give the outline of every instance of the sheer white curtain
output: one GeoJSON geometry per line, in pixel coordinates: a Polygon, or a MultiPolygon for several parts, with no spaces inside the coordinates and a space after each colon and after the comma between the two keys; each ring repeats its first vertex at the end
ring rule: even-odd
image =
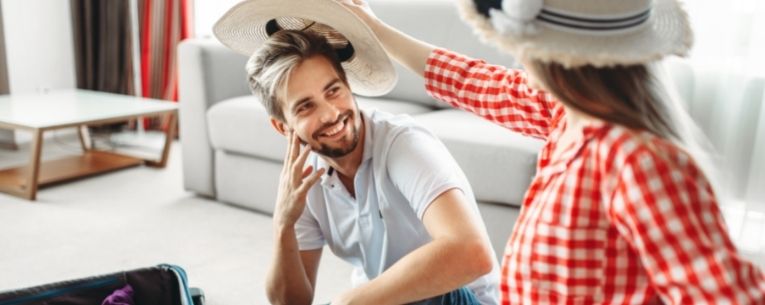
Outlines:
{"type": "Polygon", "coordinates": [[[695,32],[695,45],[691,55],[692,60],[711,66],[724,67],[734,72],[749,73],[765,76],[765,35],[763,31],[765,27],[765,3],[761,0],[729,0],[724,2],[708,0],[684,0],[689,15],[695,32]]]}
{"type": "Polygon", "coordinates": [[[765,75],[765,0],[732,0],[724,1],[702,0],[685,0],[685,6],[688,10],[695,33],[695,45],[689,58],[698,69],[715,72],[708,73],[699,85],[707,84],[718,89],[710,93],[718,96],[710,99],[718,102],[708,105],[694,105],[690,111],[718,151],[722,169],[722,180],[727,192],[729,203],[737,203],[746,210],[765,213],[765,104],[763,94],[763,79],[765,75]]]}

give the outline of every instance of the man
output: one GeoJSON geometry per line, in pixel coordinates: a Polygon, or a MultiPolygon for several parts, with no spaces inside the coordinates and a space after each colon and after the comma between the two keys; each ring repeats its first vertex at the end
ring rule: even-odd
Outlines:
{"type": "Polygon", "coordinates": [[[377,111],[359,111],[344,71],[333,48],[324,37],[307,31],[282,30],[273,34],[250,59],[247,69],[251,87],[270,113],[273,128],[290,139],[274,213],[275,253],[267,281],[268,298],[275,304],[308,304],[312,303],[317,271],[323,246],[328,245],[332,252],[355,267],[353,278],[355,288],[337,297],[331,304],[402,304],[420,301],[426,304],[497,304],[497,264],[468,182],[454,160],[438,139],[407,116],[397,116],[377,111]]]}

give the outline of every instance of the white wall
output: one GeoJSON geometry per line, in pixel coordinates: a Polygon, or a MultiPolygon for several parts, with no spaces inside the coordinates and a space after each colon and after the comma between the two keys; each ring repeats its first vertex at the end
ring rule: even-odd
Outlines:
{"type": "MultiPolygon", "coordinates": [[[[69,0],[0,0],[2,7],[2,18],[5,36],[6,58],[9,82],[9,90],[11,94],[40,92],[47,90],[76,88],[76,81],[73,42],[69,0]]],[[[31,138],[28,132],[16,131],[15,143],[21,144],[28,142],[31,138]]],[[[73,131],[67,130],[46,133],[46,137],[61,133],[65,134],[73,131]]]]}
{"type": "Polygon", "coordinates": [[[51,89],[76,88],[76,83],[73,42],[69,0],[2,0],[2,7],[10,93],[23,93],[36,92],[51,89]]]}
{"type": "Polygon", "coordinates": [[[196,37],[212,37],[212,28],[216,21],[227,11],[236,4],[240,2],[240,0],[194,0],[194,13],[195,31],[196,37]]]}

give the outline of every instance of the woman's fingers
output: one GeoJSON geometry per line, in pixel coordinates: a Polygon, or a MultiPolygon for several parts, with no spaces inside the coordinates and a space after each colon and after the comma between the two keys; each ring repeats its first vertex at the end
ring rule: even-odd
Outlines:
{"type": "Polygon", "coordinates": [[[335,0],[340,3],[352,11],[358,16],[367,21],[369,21],[365,18],[376,18],[373,12],[366,1],[362,0],[335,0]]]}

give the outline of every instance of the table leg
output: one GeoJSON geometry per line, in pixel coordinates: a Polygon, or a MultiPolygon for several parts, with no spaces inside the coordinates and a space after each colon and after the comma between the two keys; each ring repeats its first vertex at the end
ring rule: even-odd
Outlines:
{"type": "Polygon", "coordinates": [[[84,152],[92,149],[92,141],[90,136],[89,129],[87,125],[81,125],[77,127],[78,135],[80,142],[82,148],[84,152]]]}
{"type": "Polygon", "coordinates": [[[160,159],[157,161],[147,161],[146,165],[153,167],[165,168],[169,153],[169,151],[173,141],[176,127],[177,113],[173,113],[168,115],[169,124],[165,131],[165,141],[160,159]]]}
{"type": "Polygon", "coordinates": [[[39,129],[35,129],[33,132],[33,136],[30,149],[31,154],[30,157],[30,161],[26,186],[26,198],[32,201],[36,200],[36,195],[38,187],[40,167],[40,163],[43,140],[42,135],[43,131],[39,129]]]}

